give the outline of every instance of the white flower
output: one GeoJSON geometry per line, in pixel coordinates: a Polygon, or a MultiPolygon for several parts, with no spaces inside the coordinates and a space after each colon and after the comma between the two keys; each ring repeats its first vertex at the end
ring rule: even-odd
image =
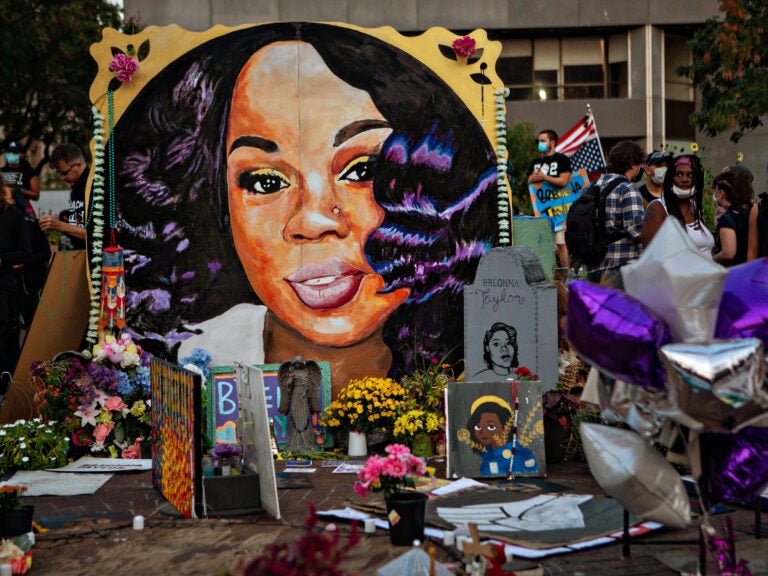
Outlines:
{"type": "Polygon", "coordinates": [[[25,457],[22,457],[22,462],[26,462],[25,463],[29,461],[29,458],[27,456],[23,456],[25,457]]]}
{"type": "Polygon", "coordinates": [[[5,429],[1,429],[3,430],[0,430],[0,436],[5,436],[6,434],[6,433],[5,429]]]}
{"type": "Polygon", "coordinates": [[[27,446],[25,442],[22,442],[19,447],[23,450],[26,449],[27,446]]]}

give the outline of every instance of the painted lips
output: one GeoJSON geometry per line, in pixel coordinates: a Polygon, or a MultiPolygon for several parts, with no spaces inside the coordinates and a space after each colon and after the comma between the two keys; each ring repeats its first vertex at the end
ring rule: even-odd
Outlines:
{"type": "Polygon", "coordinates": [[[303,266],[295,273],[286,279],[300,300],[308,307],[314,309],[329,309],[341,307],[354,298],[365,275],[362,271],[349,265],[337,258],[331,258],[319,264],[310,264],[303,266]]]}

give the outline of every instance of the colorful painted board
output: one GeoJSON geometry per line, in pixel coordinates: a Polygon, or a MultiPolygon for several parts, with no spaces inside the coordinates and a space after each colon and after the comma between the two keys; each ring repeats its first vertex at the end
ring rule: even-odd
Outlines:
{"type": "Polygon", "coordinates": [[[152,357],[150,367],[152,410],[152,431],[153,453],[152,476],[153,484],[184,518],[196,518],[202,515],[202,420],[202,379],[199,375],[164,360],[152,357]]]}
{"type": "Polygon", "coordinates": [[[301,356],[331,363],[332,387],[342,388],[351,378],[395,376],[414,371],[413,342],[418,342],[425,356],[458,363],[463,356],[462,288],[473,279],[480,256],[509,236],[506,180],[499,170],[497,116],[505,113],[504,86],[494,68],[502,47],[481,29],[470,32],[477,51],[471,57],[458,57],[451,45],[459,36],[441,27],[408,37],[389,27],[367,29],[344,23],[276,22],[192,32],[175,26],[149,27],[132,36],[107,28],[91,51],[100,69],[89,94],[113,129],[104,164],[116,167],[103,186],[115,189],[115,205],[104,208],[117,216],[117,243],[126,250],[127,321],[139,345],[182,357],[198,347],[211,352],[214,365],[228,366],[237,361],[257,365],[301,356]],[[121,83],[109,65],[115,54],[133,58],[137,67],[130,81],[121,83]]]}
{"type": "MultiPolygon", "coordinates": [[[[236,442],[239,437],[238,430],[238,391],[235,367],[213,367],[208,382],[209,399],[208,404],[208,428],[215,431],[212,439],[217,443],[227,443],[236,442]]],[[[278,384],[277,374],[280,364],[255,365],[262,371],[265,395],[268,413],[276,443],[282,449],[287,438],[287,415],[279,413],[280,391],[278,384]]],[[[331,385],[330,366],[328,362],[318,362],[322,373],[322,382],[320,394],[321,405],[325,407],[331,403],[331,385]]],[[[325,431],[325,447],[333,446],[332,436],[325,431]]],[[[320,430],[318,418],[315,414],[313,424],[320,430]]]]}
{"type": "Polygon", "coordinates": [[[483,477],[546,476],[543,415],[541,400],[544,386],[539,382],[449,382],[447,389],[447,477],[483,477]]]}
{"type": "Polygon", "coordinates": [[[553,185],[545,181],[529,184],[529,191],[533,210],[535,215],[548,217],[553,221],[554,231],[564,230],[567,213],[570,206],[579,195],[584,185],[589,182],[588,175],[583,168],[573,173],[569,182],[564,188],[557,188],[553,185]]]}

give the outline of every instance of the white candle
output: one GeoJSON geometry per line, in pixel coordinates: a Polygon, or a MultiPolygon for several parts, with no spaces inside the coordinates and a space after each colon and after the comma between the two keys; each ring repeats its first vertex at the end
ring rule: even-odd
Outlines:
{"type": "Polygon", "coordinates": [[[27,535],[30,545],[35,545],[36,541],[34,532],[32,531],[31,531],[27,533],[27,535]]]}
{"type": "Polygon", "coordinates": [[[371,534],[375,533],[376,529],[375,520],[374,518],[367,518],[364,522],[364,532],[367,534],[371,534]]]}
{"type": "Polygon", "coordinates": [[[455,531],[444,531],[443,540],[444,547],[445,546],[454,546],[455,544],[455,531]]]}
{"type": "Polygon", "coordinates": [[[144,516],[140,515],[138,515],[133,518],[133,529],[136,530],[143,530],[144,528],[144,516]]]}
{"type": "Polygon", "coordinates": [[[12,568],[10,564],[0,564],[0,576],[12,576],[12,568]]]}
{"type": "Polygon", "coordinates": [[[464,543],[468,543],[472,541],[472,539],[466,536],[460,536],[456,538],[456,541],[458,550],[463,552],[463,547],[464,543]]]}

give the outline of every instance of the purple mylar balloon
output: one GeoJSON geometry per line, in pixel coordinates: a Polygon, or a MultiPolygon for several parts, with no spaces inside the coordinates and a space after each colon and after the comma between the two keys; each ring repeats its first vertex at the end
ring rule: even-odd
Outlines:
{"type": "Polygon", "coordinates": [[[569,282],[569,304],[567,337],[577,352],[589,362],[612,377],[634,384],[648,390],[660,390],[665,388],[665,372],[657,352],[664,345],[671,341],[670,329],[662,319],[639,301],[620,291],[585,281],[569,282]]]}
{"type": "Polygon", "coordinates": [[[715,338],[757,338],[763,341],[766,350],[768,350],[768,257],[759,259],[731,268],[726,278],[715,331],[715,338]]]}
{"type": "Polygon", "coordinates": [[[754,427],[747,427],[734,434],[703,433],[700,437],[702,464],[702,479],[699,483],[703,494],[710,504],[724,501],[750,504],[757,498],[768,483],[768,428],[754,427]]]}

